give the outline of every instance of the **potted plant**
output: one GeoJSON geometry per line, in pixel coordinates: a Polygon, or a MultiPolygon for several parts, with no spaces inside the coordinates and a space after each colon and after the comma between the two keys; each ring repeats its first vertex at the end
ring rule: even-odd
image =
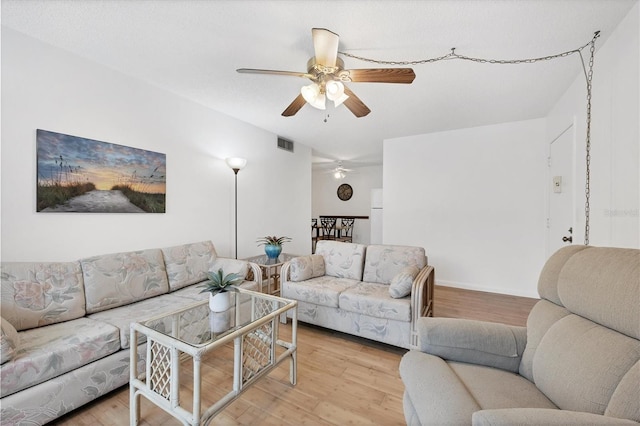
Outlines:
{"type": "Polygon", "coordinates": [[[292,239],[288,237],[284,236],[280,237],[274,236],[266,236],[257,240],[258,246],[263,245],[265,246],[265,253],[269,259],[277,259],[281,252],[283,243],[292,241],[292,239]]]}
{"type": "Polygon", "coordinates": [[[209,292],[210,294],[209,305],[212,312],[223,312],[229,309],[230,302],[229,293],[231,291],[237,291],[237,288],[233,286],[240,283],[245,279],[237,273],[232,273],[225,275],[222,269],[220,269],[216,272],[208,272],[207,274],[208,280],[197,287],[203,288],[200,293],[209,292]]]}

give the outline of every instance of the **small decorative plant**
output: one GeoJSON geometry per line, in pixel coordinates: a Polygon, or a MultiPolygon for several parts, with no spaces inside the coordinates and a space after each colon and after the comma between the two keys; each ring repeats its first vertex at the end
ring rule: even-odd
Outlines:
{"type": "Polygon", "coordinates": [[[229,291],[237,291],[237,289],[233,286],[240,283],[245,279],[240,275],[236,273],[229,273],[226,276],[221,268],[216,272],[207,272],[208,281],[207,281],[197,287],[203,288],[200,293],[210,292],[212,296],[217,294],[229,291]]]}
{"type": "Polygon", "coordinates": [[[258,239],[257,242],[259,243],[258,246],[263,245],[271,245],[280,247],[282,246],[284,242],[288,242],[292,241],[292,239],[288,237],[284,236],[280,237],[274,236],[268,236],[258,239]]]}

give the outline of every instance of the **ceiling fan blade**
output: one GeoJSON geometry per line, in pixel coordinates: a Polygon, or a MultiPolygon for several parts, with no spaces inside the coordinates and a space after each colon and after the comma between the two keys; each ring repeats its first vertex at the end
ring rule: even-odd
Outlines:
{"type": "Polygon", "coordinates": [[[358,118],[368,115],[371,111],[350,89],[345,86],[344,91],[349,98],[345,100],[343,104],[358,118]]]}
{"type": "Polygon", "coordinates": [[[289,106],[283,111],[281,115],[285,117],[293,116],[294,115],[304,106],[306,102],[302,94],[299,94],[289,106]]]}
{"type": "Polygon", "coordinates": [[[415,78],[415,74],[412,68],[382,68],[380,69],[361,69],[347,70],[349,77],[352,82],[367,82],[390,83],[395,83],[408,84],[412,83],[415,78]]]}
{"type": "Polygon", "coordinates": [[[294,76],[308,78],[314,77],[310,74],[301,72],[285,71],[271,70],[257,69],[241,68],[236,70],[239,73],[265,74],[273,75],[294,76]]]}
{"type": "Polygon", "coordinates": [[[326,29],[320,28],[313,28],[312,33],[316,62],[318,64],[328,67],[335,67],[337,58],[339,39],[338,35],[326,29]]]}

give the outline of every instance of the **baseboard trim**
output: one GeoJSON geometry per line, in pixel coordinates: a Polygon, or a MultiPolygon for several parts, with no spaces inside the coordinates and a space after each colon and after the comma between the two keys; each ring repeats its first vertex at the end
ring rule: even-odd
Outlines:
{"type": "Polygon", "coordinates": [[[462,283],[453,281],[443,280],[437,280],[436,285],[438,286],[458,288],[460,289],[476,291],[499,294],[504,294],[513,296],[530,298],[539,299],[540,297],[537,293],[523,292],[494,288],[482,286],[476,284],[462,283]]]}

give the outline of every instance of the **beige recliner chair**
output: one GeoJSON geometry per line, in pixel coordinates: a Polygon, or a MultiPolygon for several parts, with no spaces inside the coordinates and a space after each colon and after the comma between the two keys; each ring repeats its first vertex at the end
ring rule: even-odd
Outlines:
{"type": "Polygon", "coordinates": [[[581,246],[575,245],[558,250],[546,263],[539,278],[538,290],[541,298],[529,315],[526,328],[469,320],[438,318],[421,318],[418,323],[419,349],[408,352],[401,361],[400,374],[405,385],[404,410],[407,423],[411,425],[570,425],[613,425],[636,424],[640,418],[640,250],[581,246]]]}

